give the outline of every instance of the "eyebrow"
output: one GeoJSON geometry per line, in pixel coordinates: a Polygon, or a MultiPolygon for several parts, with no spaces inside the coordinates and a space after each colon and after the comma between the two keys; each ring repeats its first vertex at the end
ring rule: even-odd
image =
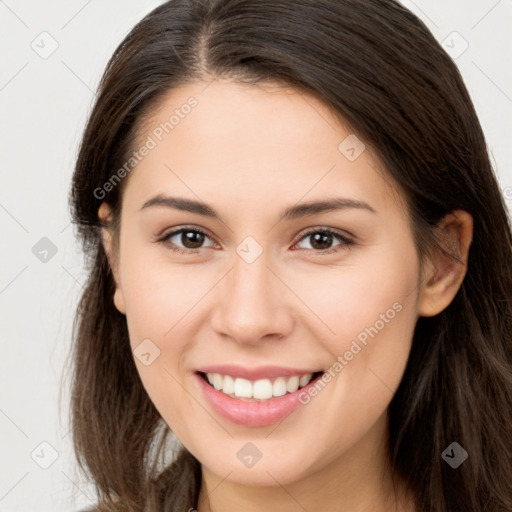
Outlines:
{"type": "MultiPolygon", "coordinates": [[[[368,210],[376,215],[377,211],[367,203],[362,201],[345,198],[333,198],[328,200],[318,201],[312,201],[289,207],[281,213],[280,220],[290,220],[313,215],[325,212],[352,208],[368,210]]],[[[145,202],[141,208],[141,211],[148,208],[157,206],[170,208],[189,212],[216,219],[220,219],[220,216],[216,210],[207,204],[199,201],[182,198],[166,196],[160,194],[145,202]]]]}

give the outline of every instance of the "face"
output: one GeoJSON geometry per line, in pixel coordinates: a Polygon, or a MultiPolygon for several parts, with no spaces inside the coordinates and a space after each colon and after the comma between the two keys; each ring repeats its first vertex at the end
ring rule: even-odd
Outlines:
{"type": "Polygon", "coordinates": [[[384,439],[386,410],[404,371],[418,314],[420,268],[407,210],[391,179],[379,170],[379,160],[317,98],[289,89],[216,80],[209,85],[197,82],[170,91],[145,125],[136,150],[146,145],[149,149],[127,178],[123,194],[115,304],[126,315],[133,355],[143,384],[160,414],[183,444],[210,472],[238,483],[285,485],[376,446],[384,439]],[[188,202],[206,203],[201,208],[188,202]]]}

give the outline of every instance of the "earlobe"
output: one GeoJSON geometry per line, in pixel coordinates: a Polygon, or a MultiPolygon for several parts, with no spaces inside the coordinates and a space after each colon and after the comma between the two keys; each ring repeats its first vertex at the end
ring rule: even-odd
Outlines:
{"type": "Polygon", "coordinates": [[[446,308],[451,303],[458,291],[466,274],[469,249],[473,234],[473,217],[464,210],[455,210],[443,218],[437,226],[444,251],[437,251],[433,259],[429,261],[428,270],[420,287],[418,306],[418,315],[428,317],[435,316],[446,308]]]}
{"type": "Polygon", "coordinates": [[[116,284],[116,288],[113,299],[115,305],[117,310],[122,314],[126,314],[126,310],[125,306],[124,299],[122,292],[118,284],[116,284]]]}
{"type": "Polygon", "coordinates": [[[98,216],[102,223],[101,232],[101,240],[115,282],[116,288],[113,298],[114,305],[122,315],[126,313],[124,298],[120,285],[118,266],[118,262],[113,250],[112,241],[112,233],[109,227],[112,219],[110,209],[107,203],[103,202],[98,211],[98,216]]]}

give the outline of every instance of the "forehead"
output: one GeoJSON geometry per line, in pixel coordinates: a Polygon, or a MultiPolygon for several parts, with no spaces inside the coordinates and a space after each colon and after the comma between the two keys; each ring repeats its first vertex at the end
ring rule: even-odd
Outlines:
{"type": "Polygon", "coordinates": [[[167,92],[154,107],[142,124],[134,151],[141,153],[144,146],[148,148],[129,174],[128,199],[142,203],[151,194],[171,192],[183,195],[214,198],[217,204],[227,204],[234,199],[254,205],[295,202],[303,198],[307,200],[334,194],[381,203],[400,200],[396,188],[384,171],[372,148],[357,137],[340,117],[335,115],[324,103],[314,96],[276,83],[244,84],[229,80],[215,80],[211,82],[195,82],[182,85],[167,92]]]}

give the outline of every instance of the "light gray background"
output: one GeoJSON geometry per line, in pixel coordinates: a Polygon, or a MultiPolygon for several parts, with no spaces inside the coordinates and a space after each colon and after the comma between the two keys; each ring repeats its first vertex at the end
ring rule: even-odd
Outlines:
{"type": "MultiPolygon", "coordinates": [[[[56,1],[0,0],[0,40],[1,54],[0,77],[1,152],[0,223],[1,231],[0,302],[1,356],[0,435],[0,512],[71,512],[92,504],[93,490],[77,473],[70,442],[68,419],[69,386],[60,387],[69,348],[73,313],[85,278],[81,254],[70,224],[67,201],[70,180],[79,141],[100,76],[111,53],[133,25],[161,2],[154,0],[66,0],[56,1]],[[45,255],[36,245],[44,236],[50,240],[58,252],[45,255]],[[57,43],[59,48],[47,56],[57,43]]],[[[512,203],[512,121],[512,79],[511,52],[512,0],[406,0],[405,4],[422,18],[455,59],[469,89],[482,123],[499,180],[510,207],[512,203]]]]}

